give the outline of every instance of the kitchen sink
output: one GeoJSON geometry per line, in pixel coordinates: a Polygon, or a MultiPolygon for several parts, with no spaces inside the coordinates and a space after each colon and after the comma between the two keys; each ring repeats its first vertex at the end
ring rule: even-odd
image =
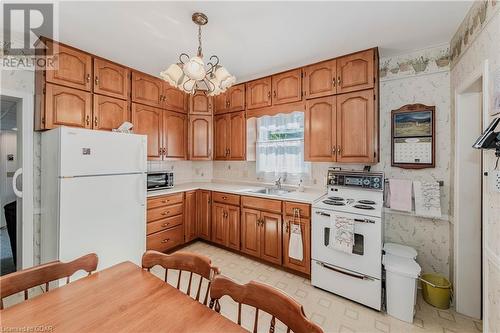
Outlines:
{"type": "Polygon", "coordinates": [[[266,188],[259,189],[255,190],[249,190],[246,192],[253,193],[265,194],[274,195],[284,195],[288,193],[293,192],[292,190],[281,189],[273,188],[266,187],[266,188]]]}

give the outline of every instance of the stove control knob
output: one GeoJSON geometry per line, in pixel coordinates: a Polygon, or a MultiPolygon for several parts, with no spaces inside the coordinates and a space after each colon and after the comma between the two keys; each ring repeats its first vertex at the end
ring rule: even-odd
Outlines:
{"type": "Polygon", "coordinates": [[[377,189],[380,188],[380,183],[377,182],[373,184],[373,187],[377,189]]]}
{"type": "Polygon", "coordinates": [[[370,185],[370,180],[367,178],[366,177],[363,181],[363,184],[366,185],[370,185]]]}

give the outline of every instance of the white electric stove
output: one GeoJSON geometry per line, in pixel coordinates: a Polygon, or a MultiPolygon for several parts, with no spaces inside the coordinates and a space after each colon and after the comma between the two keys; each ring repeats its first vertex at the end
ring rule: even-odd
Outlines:
{"type": "Polygon", "coordinates": [[[368,306],[377,310],[381,310],[382,298],[382,269],[383,215],[383,199],[384,177],[383,173],[374,173],[351,171],[338,171],[333,169],[328,171],[328,193],[313,204],[312,229],[312,250],[311,283],[315,286],[368,306]],[[352,254],[333,249],[330,245],[330,229],[336,216],[354,219],[354,244],[352,254]]]}

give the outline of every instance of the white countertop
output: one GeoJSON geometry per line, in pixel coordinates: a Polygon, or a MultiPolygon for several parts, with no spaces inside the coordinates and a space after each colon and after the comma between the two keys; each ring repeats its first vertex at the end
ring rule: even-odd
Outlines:
{"type": "Polygon", "coordinates": [[[171,194],[199,189],[212,191],[216,191],[241,195],[258,197],[289,201],[299,202],[311,204],[325,194],[327,190],[322,190],[306,188],[304,192],[293,191],[282,195],[277,195],[257,193],[248,192],[248,191],[261,189],[265,187],[265,185],[251,184],[243,184],[207,182],[194,182],[190,183],[183,183],[175,186],[171,189],[151,191],[147,193],[148,198],[161,195],[171,194]]]}

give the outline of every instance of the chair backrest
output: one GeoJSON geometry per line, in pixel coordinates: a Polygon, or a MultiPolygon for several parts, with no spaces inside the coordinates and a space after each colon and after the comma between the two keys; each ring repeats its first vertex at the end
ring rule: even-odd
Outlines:
{"type": "Polygon", "coordinates": [[[80,270],[86,271],[89,275],[96,270],[98,262],[97,254],[91,253],[66,263],[58,261],[51,262],[19,271],[0,277],[0,308],[3,308],[3,298],[17,293],[23,290],[25,301],[28,297],[28,289],[45,284],[45,292],[49,291],[49,282],[57,280],[62,278],[66,278],[66,283],[70,283],[70,277],[76,272],[80,270]]]}
{"type": "Polygon", "coordinates": [[[151,268],[157,265],[162,266],[165,270],[165,282],[167,282],[168,270],[178,270],[179,272],[176,288],[180,290],[181,284],[181,276],[183,271],[190,272],[189,281],[186,294],[190,296],[193,274],[198,274],[200,278],[195,298],[198,302],[200,299],[200,295],[203,279],[208,281],[206,292],[203,300],[203,304],[207,305],[210,286],[211,282],[214,276],[220,274],[220,270],[218,268],[211,265],[211,261],[208,257],[194,253],[182,252],[178,252],[168,255],[157,251],[149,250],[144,253],[142,260],[142,267],[150,271],[151,268]]]}
{"type": "Polygon", "coordinates": [[[216,312],[220,312],[220,305],[219,300],[222,296],[229,295],[238,305],[238,324],[241,325],[241,313],[242,303],[256,308],[253,331],[257,333],[259,309],[265,312],[272,316],[269,332],[275,332],[275,320],[277,319],[287,326],[287,333],[291,331],[295,333],[324,333],[319,326],[307,319],[302,306],[294,300],[280,291],[267,285],[252,281],[244,285],[239,284],[224,276],[220,275],[215,277],[212,283],[210,293],[211,299],[210,304],[210,308],[215,307],[216,312]]]}

